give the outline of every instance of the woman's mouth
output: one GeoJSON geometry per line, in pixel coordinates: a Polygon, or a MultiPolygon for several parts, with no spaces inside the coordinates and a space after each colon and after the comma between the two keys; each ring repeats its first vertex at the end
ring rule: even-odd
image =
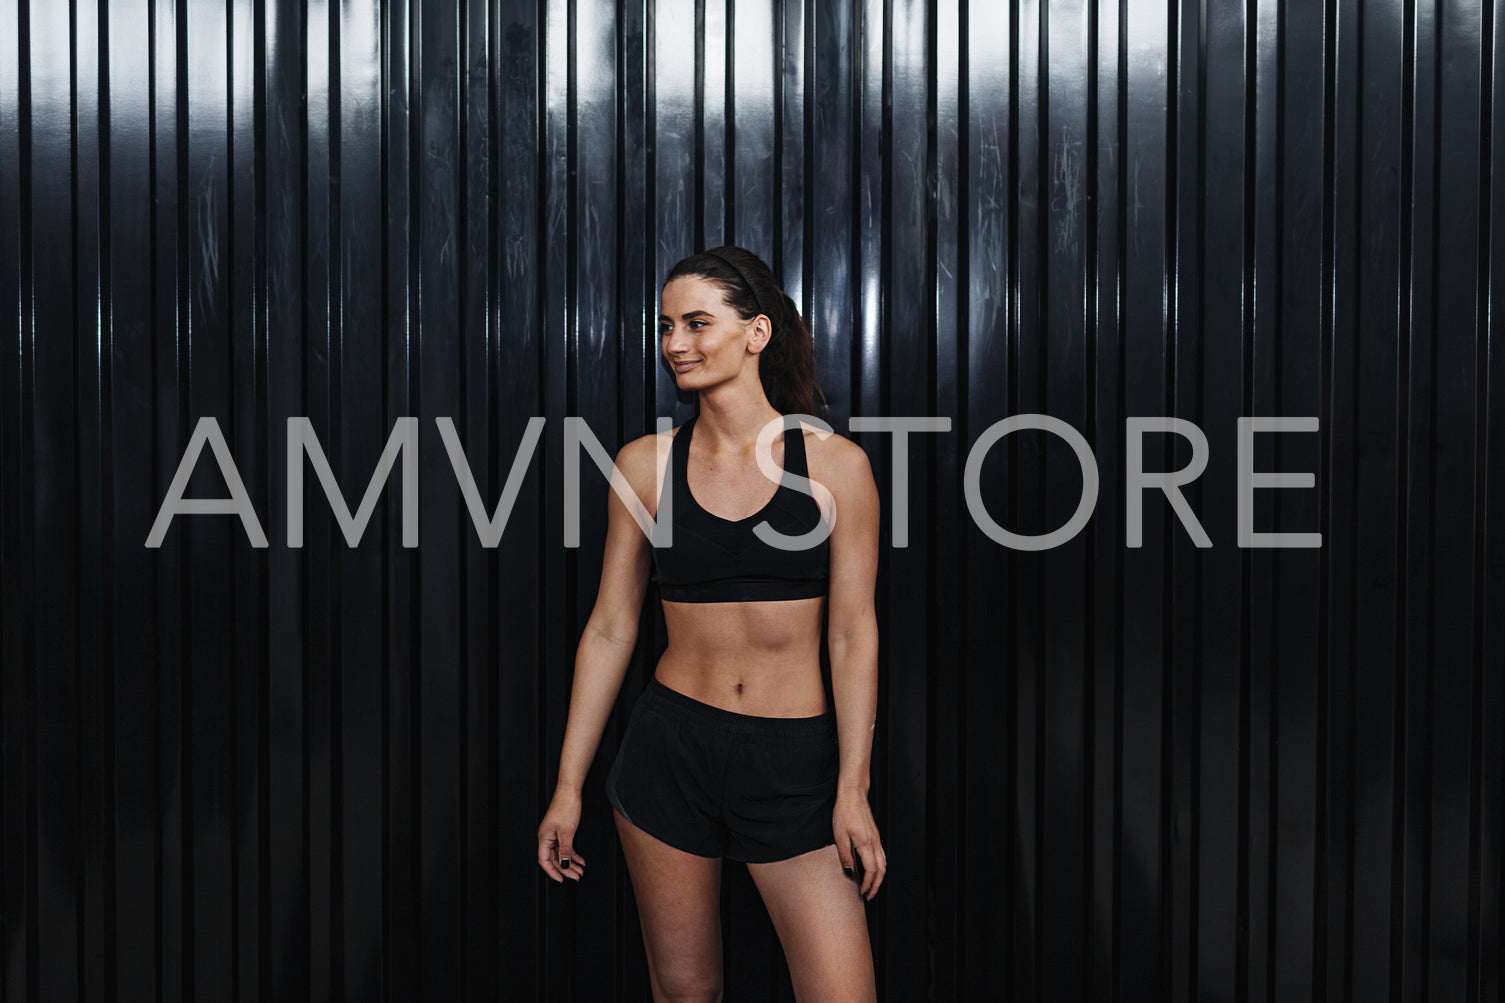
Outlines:
{"type": "Polygon", "coordinates": [[[677,362],[673,363],[673,367],[676,373],[682,373],[686,372],[699,364],[698,360],[690,362],[677,362]]]}

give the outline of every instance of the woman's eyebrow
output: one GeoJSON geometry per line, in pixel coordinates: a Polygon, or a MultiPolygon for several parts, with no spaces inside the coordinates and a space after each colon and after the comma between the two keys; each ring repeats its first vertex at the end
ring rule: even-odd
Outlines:
{"type": "MultiPolygon", "coordinates": [[[[687,319],[699,316],[711,317],[712,316],[709,312],[702,310],[693,310],[682,315],[682,319],[687,319]]],[[[660,314],[660,320],[672,320],[673,318],[666,314],[660,314]]]]}

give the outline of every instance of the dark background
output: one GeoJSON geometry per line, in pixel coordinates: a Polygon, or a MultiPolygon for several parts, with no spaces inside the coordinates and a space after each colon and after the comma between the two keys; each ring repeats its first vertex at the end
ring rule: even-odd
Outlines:
{"type": "MultiPolygon", "coordinates": [[[[583,415],[608,448],[692,412],[655,356],[657,284],[679,256],[727,241],[764,255],[808,314],[834,426],[854,415],[949,415],[952,432],[911,438],[911,546],[883,546],[878,592],[883,647],[871,793],[891,870],[869,913],[884,1000],[1500,1000],[1505,688],[1505,354],[1491,324],[1505,263],[1493,181],[1505,88],[1496,5],[1458,0],[970,3],[607,3],[6,0],[0,8],[0,306],[9,317],[0,365],[0,661],[0,999],[647,999],[637,915],[601,783],[663,637],[654,609],[586,789],[585,882],[556,887],[535,865],[535,828],[554,787],[575,646],[598,582],[605,485],[586,461],[584,546],[562,546],[563,416],[583,415]],[[1021,411],[1052,414],[1082,431],[1097,453],[1102,491],[1088,529],[1058,550],[1023,554],[992,543],[967,516],[961,486],[967,448],[992,422],[1021,411]],[[402,548],[395,475],[358,547],[347,546],[308,467],[306,546],[287,546],[285,422],[308,415],[354,509],[397,416],[420,417],[421,546],[402,548]],[[1207,432],[1211,462],[1187,495],[1215,546],[1198,550],[1158,494],[1147,495],[1144,547],[1124,546],[1124,418],[1175,414],[1207,432]],[[158,551],[143,544],[195,423],[216,417],[272,545],[256,550],[230,516],[179,518],[158,551]],[[1323,533],[1320,551],[1236,546],[1236,416],[1318,416],[1321,433],[1260,436],[1255,469],[1315,473],[1317,489],[1260,491],[1256,528],[1323,533]],[[479,546],[433,420],[452,416],[490,508],[531,415],[549,422],[499,549],[479,546]]],[[[982,487],[995,519],[1022,533],[1065,522],[1081,487],[1075,458],[1060,440],[1022,432],[990,452],[982,487]]],[[[744,867],[725,868],[728,1000],[792,999],[777,942],[744,867]]],[[[1186,445],[1149,435],[1148,470],[1187,464],[1186,445]]],[[[864,435],[890,513],[891,438],[864,435]]],[[[206,451],[189,496],[227,493],[206,451]]]]}

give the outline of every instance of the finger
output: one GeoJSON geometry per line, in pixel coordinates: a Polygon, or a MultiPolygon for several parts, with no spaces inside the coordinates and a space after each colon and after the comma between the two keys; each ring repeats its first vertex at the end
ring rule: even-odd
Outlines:
{"type": "Polygon", "coordinates": [[[553,862],[551,850],[540,844],[539,865],[552,880],[562,883],[563,877],[553,862]]]}
{"type": "Polygon", "coordinates": [[[884,854],[880,847],[877,851],[878,862],[874,872],[874,879],[872,883],[868,897],[869,900],[876,895],[886,875],[886,854],[884,854]]]}
{"type": "Polygon", "coordinates": [[[558,854],[560,871],[567,876],[578,879],[582,872],[576,864],[578,858],[574,852],[571,837],[561,837],[558,854]]]}
{"type": "Polygon", "coordinates": [[[875,897],[884,879],[886,873],[886,869],[882,864],[873,874],[873,877],[867,897],[869,901],[875,897]]]}
{"type": "Polygon", "coordinates": [[[870,892],[873,887],[878,861],[872,849],[868,847],[860,847],[864,870],[863,879],[859,891],[865,898],[870,898],[870,892]]]}
{"type": "Polygon", "coordinates": [[[848,878],[853,877],[852,854],[849,840],[844,833],[837,832],[834,839],[838,852],[838,857],[844,873],[848,878]]]}
{"type": "Polygon", "coordinates": [[[557,882],[562,882],[563,878],[555,863],[554,847],[556,840],[556,835],[551,832],[540,832],[538,846],[538,863],[549,877],[557,882]]]}

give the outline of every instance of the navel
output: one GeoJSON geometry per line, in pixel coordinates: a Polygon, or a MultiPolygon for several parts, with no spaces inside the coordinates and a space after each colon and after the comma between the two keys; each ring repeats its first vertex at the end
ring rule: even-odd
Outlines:
{"type": "Polygon", "coordinates": [[[743,684],[739,682],[736,685],[736,694],[741,695],[743,688],[743,684]]]}

